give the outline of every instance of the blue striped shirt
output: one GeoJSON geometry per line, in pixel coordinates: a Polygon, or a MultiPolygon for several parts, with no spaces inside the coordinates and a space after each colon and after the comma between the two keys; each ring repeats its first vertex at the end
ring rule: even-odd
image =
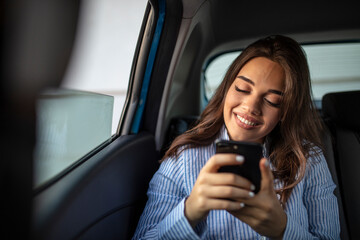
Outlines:
{"type": "MultiPolygon", "coordinates": [[[[211,210],[206,219],[199,223],[195,229],[190,226],[184,214],[184,202],[189,195],[200,171],[207,161],[215,152],[215,143],[206,146],[184,150],[177,159],[169,158],[162,163],[150,182],[148,192],[148,201],[140,219],[133,239],[267,239],[256,232],[249,226],[224,210],[211,210]]],[[[283,239],[340,239],[340,226],[339,222],[337,200],[333,192],[335,188],[325,158],[321,156],[316,158],[309,158],[304,178],[295,186],[289,199],[286,204],[287,223],[283,239]]],[[[219,135],[219,139],[230,139],[224,126],[219,135]]],[[[275,189],[281,186],[275,182],[275,189]]]]}

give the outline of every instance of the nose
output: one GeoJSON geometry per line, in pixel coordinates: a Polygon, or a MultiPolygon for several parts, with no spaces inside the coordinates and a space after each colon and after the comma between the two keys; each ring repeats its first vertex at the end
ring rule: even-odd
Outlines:
{"type": "Polygon", "coordinates": [[[247,98],[243,100],[241,108],[247,113],[258,116],[261,115],[261,110],[260,101],[261,103],[260,97],[254,96],[248,96],[247,98]]]}

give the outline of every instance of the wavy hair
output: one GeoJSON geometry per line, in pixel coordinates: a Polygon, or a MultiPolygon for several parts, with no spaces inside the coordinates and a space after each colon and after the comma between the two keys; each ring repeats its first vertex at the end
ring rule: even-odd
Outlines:
{"type": "Polygon", "coordinates": [[[248,46],[232,63],[226,73],[223,80],[201,115],[196,125],[191,129],[176,138],[164,155],[163,160],[169,157],[178,155],[182,146],[189,148],[208,145],[214,141],[218,135],[221,128],[224,124],[223,113],[223,109],[226,95],[229,89],[242,67],[253,58],[260,57],[264,57],[279,64],[284,69],[285,75],[285,87],[283,99],[280,109],[281,118],[279,123],[266,138],[269,149],[269,159],[274,167],[273,172],[274,178],[280,180],[282,184],[282,188],[275,191],[281,196],[281,202],[284,205],[288,199],[295,185],[304,177],[307,159],[311,154],[318,155],[322,149],[321,138],[322,124],[311,98],[311,86],[309,69],[304,51],[296,41],[288,37],[279,35],[273,35],[257,41],[248,46]]]}

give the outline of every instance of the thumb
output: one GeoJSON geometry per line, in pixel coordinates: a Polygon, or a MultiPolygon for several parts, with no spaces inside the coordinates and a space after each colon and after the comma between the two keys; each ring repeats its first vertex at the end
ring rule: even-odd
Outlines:
{"type": "Polygon", "coordinates": [[[259,164],[260,169],[262,178],[261,181],[261,190],[274,191],[273,182],[274,177],[273,176],[272,172],[269,166],[269,162],[266,158],[262,158],[259,164]]]}

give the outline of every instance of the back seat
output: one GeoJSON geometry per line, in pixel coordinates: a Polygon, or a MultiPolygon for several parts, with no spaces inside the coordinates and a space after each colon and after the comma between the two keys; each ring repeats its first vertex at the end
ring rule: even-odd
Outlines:
{"type": "Polygon", "coordinates": [[[329,93],[324,96],[322,102],[322,113],[326,124],[331,134],[331,142],[327,143],[327,153],[330,157],[328,159],[329,163],[329,167],[333,174],[334,182],[337,178],[340,196],[338,196],[339,204],[339,208],[343,207],[343,215],[344,219],[340,219],[342,222],[342,234],[346,234],[343,239],[360,239],[360,189],[359,185],[360,181],[360,91],[352,91],[348,92],[329,93]],[[332,148],[333,155],[328,150],[332,148]]]}
{"type": "Polygon", "coordinates": [[[347,226],[346,219],[344,213],[342,195],[340,192],[340,188],[337,170],[337,165],[338,165],[335,159],[333,147],[333,138],[331,133],[327,126],[330,122],[328,120],[324,120],[326,127],[325,131],[322,138],[324,147],[324,154],[330,171],[332,176],[332,178],[337,187],[334,191],[335,196],[337,197],[339,210],[339,214],[341,230],[341,240],[345,240],[349,239],[347,226]]]}

